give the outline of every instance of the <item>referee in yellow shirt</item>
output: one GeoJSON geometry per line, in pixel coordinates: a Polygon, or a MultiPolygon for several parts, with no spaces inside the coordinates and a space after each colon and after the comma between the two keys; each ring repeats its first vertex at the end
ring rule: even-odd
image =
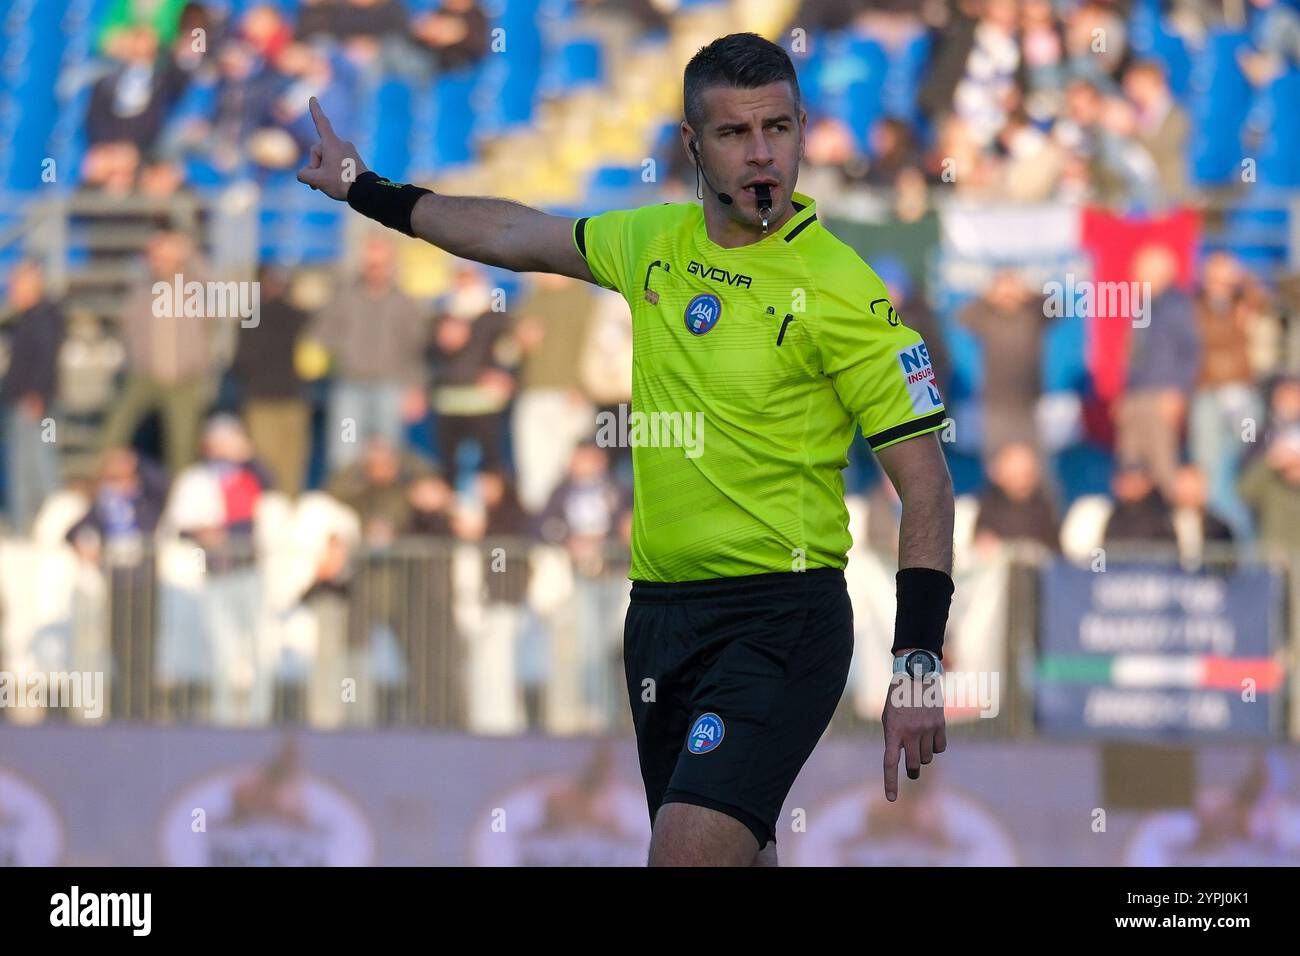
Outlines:
{"type": "Polygon", "coordinates": [[[652,827],[650,865],[775,865],[781,805],[840,701],[852,655],[852,614],[843,574],[850,541],[842,475],[854,430],[860,427],[902,499],[893,686],[884,711],[884,788],[896,800],[899,757],[912,779],[946,747],[943,713],[928,682],[940,680],[942,645],[951,595],[952,489],[937,436],[946,415],[925,344],[892,308],[882,281],[857,255],[820,225],[814,199],[795,191],[807,122],[793,65],[782,48],[754,34],[732,34],[701,49],[685,68],[682,144],[697,168],[702,204],[663,204],[573,220],[500,199],[444,196],[368,172],[352,144],[339,139],[314,99],[310,106],[321,139],[298,179],[377,221],[465,258],[512,270],[562,273],[621,292],[634,310],[633,435],[634,491],[632,593],[625,629],[625,670],[652,827]]]}

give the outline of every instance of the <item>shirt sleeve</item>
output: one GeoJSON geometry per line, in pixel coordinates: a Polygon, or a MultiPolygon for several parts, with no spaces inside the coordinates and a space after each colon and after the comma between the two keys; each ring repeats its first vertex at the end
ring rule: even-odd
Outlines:
{"type": "Polygon", "coordinates": [[[854,416],[873,451],[879,451],[900,441],[943,428],[946,413],[927,346],[919,333],[907,326],[891,304],[883,282],[867,269],[867,280],[854,282],[857,290],[850,299],[846,293],[830,293],[822,304],[815,337],[823,368],[845,408],[854,416]]]}
{"type": "Polygon", "coordinates": [[[635,210],[618,210],[578,219],[574,223],[573,240],[578,251],[586,261],[593,275],[602,287],[622,293],[626,298],[632,285],[631,266],[633,249],[630,234],[635,210]]]}

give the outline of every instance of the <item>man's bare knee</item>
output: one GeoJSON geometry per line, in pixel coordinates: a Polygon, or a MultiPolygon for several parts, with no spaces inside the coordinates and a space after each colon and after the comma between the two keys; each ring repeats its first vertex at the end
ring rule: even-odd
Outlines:
{"type": "Polygon", "coordinates": [[[760,851],[755,837],[747,826],[729,815],[709,808],[683,803],[666,803],[660,807],[653,825],[649,862],[649,866],[750,866],[760,851]]]}

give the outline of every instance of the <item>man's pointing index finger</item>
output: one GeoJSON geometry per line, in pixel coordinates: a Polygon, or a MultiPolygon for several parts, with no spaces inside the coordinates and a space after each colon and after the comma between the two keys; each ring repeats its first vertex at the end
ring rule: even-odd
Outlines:
{"type": "Polygon", "coordinates": [[[323,141],[326,138],[336,138],[330,122],[324,113],[317,99],[314,96],[309,99],[309,110],[313,119],[317,133],[323,141]]]}

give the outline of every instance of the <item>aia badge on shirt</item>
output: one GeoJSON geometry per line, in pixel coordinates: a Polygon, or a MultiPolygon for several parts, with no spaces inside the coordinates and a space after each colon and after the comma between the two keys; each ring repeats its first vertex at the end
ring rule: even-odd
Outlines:
{"type": "Polygon", "coordinates": [[[901,350],[897,354],[906,386],[914,411],[919,414],[929,413],[941,407],[943,403],[938,390],[935,377],[927,347],[924,342],[919,342],[914,346],[901,350]]]}
{"type": "Polygon", "coordinates": [[[686,307],[684,319],[687,329],[694,335],[703,335],[710,331],[717,323],[720,318],[722,307],[718,297],[710,293],[702,293],[695,296],[686,307]]]}
{"type": "Polygon", "coordinates": [[[714,713],[709,712],[700,716],[692,727],[687,739],[687,750],[693,754],[705,754],[717,748],[720,744],[725,734],[725,727],[720,717],[714,713]]]}

